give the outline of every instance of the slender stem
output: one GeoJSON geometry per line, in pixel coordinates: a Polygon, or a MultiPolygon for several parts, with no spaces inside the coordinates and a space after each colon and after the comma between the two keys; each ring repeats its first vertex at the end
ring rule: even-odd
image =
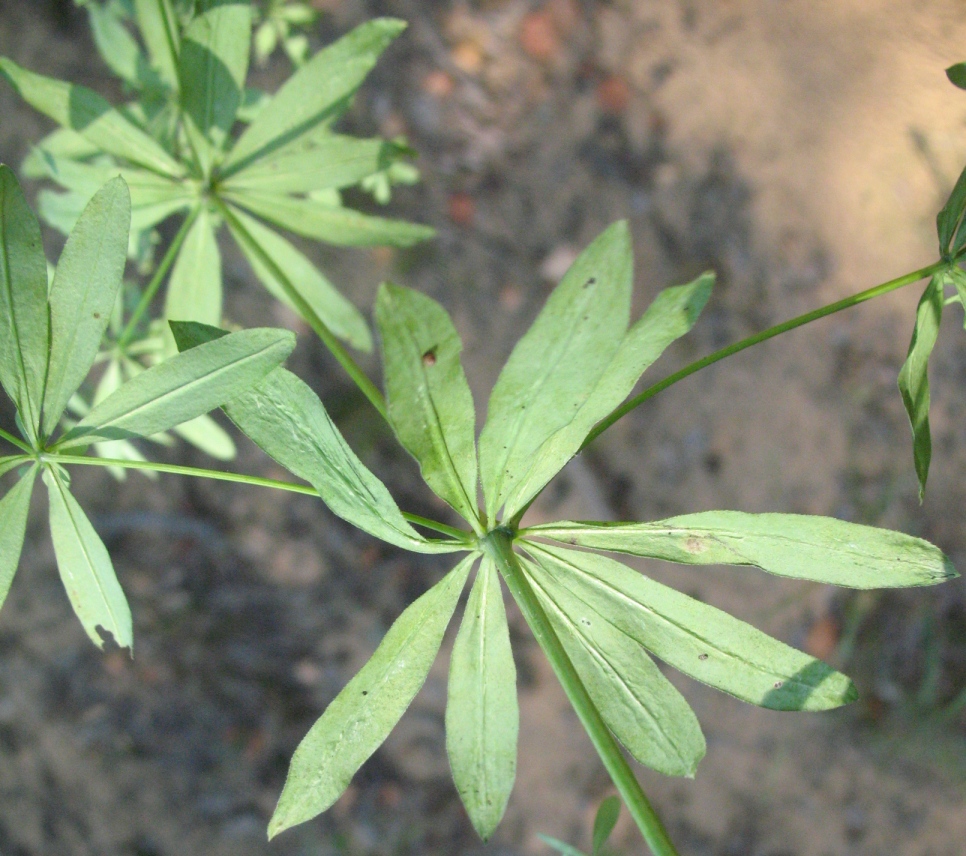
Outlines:
{"type": "MultiPolygon", "coordinates": [[[[99,466],[111,466],[127,469],[144,470],[239,483],[259,487],[271,488],[315,497],[319,497],[317,490],[309,485],[230,472],[148,461],[120,459],[111,459],[89,456],[58,454],[50,457],[61,464],[70,465],[99,466]]],[[[470,533],[418,515],[403,512],[404,518],[411,522],[450,536],[455,540],[470,543],[474,536],[470,533]]]]}
{"type": "Polygon", "coordinates": [[[547,657],[602,761],[654,856],[679,856],[662,823],[648,800],[614,737],[606,725],[586,689],[527,579],[512,548],[512,537],[510,531],[495,529],[479,542],[483,550],[493,558],[537,640],[547,657]]]}
{"type": "Polygon", "coordinates": [[[468,543],[474,541],[476,537],[473,533],[453,527],[443,523],[408,512],[402,512],[404,518],[409,522],[449,536],[456,540],[462,541],[468,543]]]}
{"type": "Polygon", "coordinates": [[[232,229],[249,249],[268,270],[272,277],[276,279],[284,292],[300,314],[309,324],[335,358],[341,365],[383,418],[388,421],[388,411],[384,397],[332,331],[305,300],[276,262],[263,249],[223,201],[215,199],[215,203],[232,229]]]}
{"type": "Polygon", "coordinates": [[[130,341],[133,336],[142,317],[148,309],[177,255],[190,229],[201,210],[199,205],[187,215],[145,289],[138,304],[120,335],[117,342],[117,347],[122,350],[130,341]]]}
{"type": "Polygon", "coordinates": [[[719,361],[783,333],[924,279],[949,266],[948,262],[941,261],[781,323],[721,349],[688,365],[630,399],[597,424],[582,444],[580,452],[606,430],[633,409],[679,381],[719,361]]]}
{"type": "Polygon", "coordinates": [[[0,437],[28,454],[33,454],[33,449],[28,445],[18,438],[0,428],[0,437]]]}

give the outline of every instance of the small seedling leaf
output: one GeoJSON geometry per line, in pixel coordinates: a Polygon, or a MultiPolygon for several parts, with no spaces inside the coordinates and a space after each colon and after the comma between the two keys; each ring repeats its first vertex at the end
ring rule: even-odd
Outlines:
{"type": "Polygon", "coordinates": [[[608,727],[637,761],[667,775],[692,777],[705,753],[705,742],[697,718],[683,697],[662,674],[640,643],[615,626],[612,618],[570,594],[565,587],[554,582],[538,558],[536,562],[524,561],[534,589],[544,606],[557,634],[588,692],[608,727]]]}
{"type": "Polygon", "coordinates": [[[107,102],[104,98],[86,87],[71,84],[28,71],[6,58],[0,58],[0,69],[25,101],[64,127],[74,130],[105,152],[163,175],[180,177],[184,170],[155,140],[107,102]]]}
{"type": "Polygon", "coordinates": [[[950,82],[961,89],[966,89],[966,62],[961,62],[948,67],[945,72],[950,82]]]}
{"type": "Polygon", "coordinates": [[[333,44],[319,52],[286,82],[259,113],[231,150],[224,164],[226,174],[240,170],[253,161],[271,154],[324,123],[331,121],[341,113],[347,100],[354,94],[389,43],[405,29],[405,22],[383,17],[361,25],[333,44]]]}
{"type": "Polygon", "coordinates": [[[455,784],[476,831],[484,841],[488,840],[503,817],[515,779],[519,717],[516,689],[516,674],[499,577],[492,559],[485,555],[471,592],[451,656],[445,721],[447,752],[455,784]]]}
{"type": "Polygon", "coordinates": [[[293,289],[325,323],[334,334],[359,350],[369,352],[372,348],[372,337],[367,322],[357,308],[330,283],[309,259],[278,233],[233,206],[232,214],[244,232],[240,231],[233,220],[227,221],[231,232],[258,277],[272,295],[298,313],[298,309],[286,289],[286,285],[293,289]],[[288,280],[284,284],[263,261],[262,254],[268,257],[288,280]]]}
{"type": "Polygon", "coordinates": [[[943,305],[943,274],[937,274],[931,279],[918,305],[915,325],[907,357],[899,373],[898,384],[912,428],[914,461],[919,483],[920,502],[924,496],[931,456],[931,438],[929,422],[930,394],[928,376],[928,360],[938,337],[943,305]]]}
{"type": "Polygon", "coordinates": [[[107,550],[80,506],[66,487],[62,473],[57,468],[49,467],[44,470],[43,477],[48,489],[51,533],[60,576],[75,611],[89,637],[101,649],[105,641],[98,628],[110,633],[116,643],[123,648],[131,648],[133,641],[132,621],[128,604],[118,581],[107,550]]]}
{"type": "Polygon", "coordinates": [[[592,856],[599,856],[601,850],[615,828],[620,813],[621,803],[620,799],[614,795],[604,799],[599,807],[595,817],[593,832],[592,856]]]}
{"type": "Polygon", "coordinates": [[[418,224],[367,215],[343,207],[321,205],[317,200],[251,191],[225,192],[224,197],[239,206],[275,224],[302,236],[340,246],[380,246],[408,247],[433,237],[436,233],[432,228],[418,224]]]}
{"type": "Polygon", "coordinates": [[[164,314],[167,319],[198,322],[215,325],[222,322],[222,273],[221,258],[211,216],[206,206],[202,206],[182,244],[170,276],[166,293],[164,314]]]}
{"type": "MultiPolygon", "coordinates": [[[[488,518],[492,520],[533,464],[543,443],[574,420],[606,370],[625,333],[629,317],[633,260],[628,225],[622,221],[606,229],[578,258],[548,300],[532,326],[514,348],[491,393],[486,422],[480,437],[480,464],[488,518]]],[[[551,468],[562,467],[566,460],[558,461],[559,454],[554,456],[551,468]]]]}
{"type": "Polygon", "coordinates": [[[95,44],[101,57],[112,71],[133,87],[140,87],[143,70],[146,60],[135,38],[124,25],[118,13],[116,4],[87,3],[86,7],[95,44]]]}
{"type": "Polygon", "coordinates": [[[692,328],[710,295],[714,280],[713,273],[705,273],[690,284],[664,289],[626,334],[593,391],[571,422],[559,429],[544,442],[534,456],[532,465],[507,499],[504,516],[511,517],[531,500],[570,459],[578,450],[594,425],[620,405],[632,390],[643,373],[672,342],[684,335],[692,328]]]}
{"type": "Polygon", "coordinates": [[[0,501],[0,609],[2,607],[17,569],[25,537],[26,527],[31,497],[36,474],[36,467],[31,467],[28,473],[21,478],[0,501]]]}
{"type": "Polygon", "coordinates": [[[478,557],[471,555],[462,560],[449,574],[407,608],[391,627],[371,658],[330,704],[322,716],[312,727],[295,752],[281,797],[269,825],[269,839],[289,828],[312,818],[329,808],[344,791],[358,769],[384,741],[422,686],[435,659],[471,567],[478,557]]]}
{"type": "Polygon", "coordinates": [[[476,496],[478,477],[475,437],[475,411],[472,397],[460,360],[462,343],[445,309],[432,299],[413,290],[385,283],[379,290],[375,313],[382,342],[384,374],[390,422],[400,442],[419,462],[423,478],[434,492],[470,521],[478,519],[476,496]]]}
{"type": "Polygon", "coordinates": [[[923,539],[897,532],[819,516],[782,514],[749,514],[732,511],[711,511],[644,523],[555,523],[526,530],[529,535],[545,537],[567,544],[687,564],[704,565],[722,564],[754,566],[773,574],[862,589],[933,585],[958,576],[941,550],[923,539]]]}
{"type": "MultiPolygon", "coordinates": [[[[278,368],[257,385],[232,399],[223,409],[240,430],[283,467],[313,485],[323,500],[336,515],[374,536],[408,550],[421,553],[452,552],[463,547],[425,539],[408,524],[385,486],[365,466],[350,448],[330,418],[318,396],[293,373],[278,368]]],[[[187,350],[226,333],[203,325],[173,323],[171,327],[180,349],[187,350]]]]}
{"type": "Polygon", "coordinates": [[[658,583],[609,558],[594,554],[527,543],[527,549],[548,573],[542,578],[551,592],[559,586],[599,614],[608,616],[611,623],[671,666],[707,684],[750,703],[776,710],[825,710],[855,701],[857,694],[851,681],[823,662],[794,649],[726,613],[658,583]]]}
{"type": "Polygon", "coordinates": [[[115,178],[103,187],[88,204],[67,240],[59,260],[49,295],[51,335],[49,362],[43,402],[43,434],[48,437],[54,432],[68,402],[87,375],[98,352],[116,302],[125,266],[131,214],[131,203],[127,187],[122,178],[115,178]]]}
{"type": "Polygon", "coordinates": [[[254,385],[285,360],[294,348],[295,336],[287,331],[268,329],[255,329],[237,332],[172,357],[131,379],[92,410],[56,444],[62,449],[87,444],[95,440],[129,439],[154,435],[190,420],[219,406],[254,385]]]}
{"type": "Polygon", "coordinates": [[[6,165],[0,165],[0,325],[0,382],[17,407],[24,428],[32,438],[40,432],[41,410],[49,344],[49,325],[47,299],[48,283],[46,261],[43,251],[39,226],[12,171],[6,165]]]}

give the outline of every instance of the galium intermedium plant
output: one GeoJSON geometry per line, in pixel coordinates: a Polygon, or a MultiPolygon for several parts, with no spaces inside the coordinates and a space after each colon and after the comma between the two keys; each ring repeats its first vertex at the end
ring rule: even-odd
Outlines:
{"type": "Polygon", "coordinates": [[[366,319],[278,229],[334,245],[407,247],[434,235],[430,227],[363,214],[342,205],[340,190],[361,183],[384,202],[392,181],[413,182],[413,173],[400,160],[412,153],[403,142],[350,137],[333,130],[382,52],[406,28],[404,22],[386,18],[369,21],[307,60],[272,97],[245,87],[252,49],[252,5],[249,1],[177,3],[166,0],[137,0],[133,3],[88,3],[96,43],[113,69],[137,97],[116,108],[90,89],[34,73],[0,57],[0,70],[26,102],[62,126],[35,146],[24,167],[28,176],[50,178],[66,191],[40,195],[43,218],[66,233],[91,195],[112,176],[123,175],[132,197],[133,254],[142,256],[153,246],[151,231],[169,217],[181,216],[181,223],[114,346],[118,352],[145,347],[131,341],[167,275],[163,318],[221,324],[223,308],[221,257],[217,237],[225,226],[269,292],[300,314],[375,403],[379,393],[358,369],[342,344],[370,351],[372,339],[366,319]],[[126,24],[134,21],[140,42],[126,24]]]}
{"type": "MultiPolygon", "coordinates": [[[[387,736],[422,686],[466,588],[470,589],[451,656],[446,718],[447,750],[457,790],[480,837],[489,838],[504,813],[515,779],[518,715],[515,668],[504,604],[505,587],[532,630],[637,825],[655,855],[677,853],[624,755],[669,775],[693,775],[706,749],[697,718],[651,657],[742,700],[773,710],[826,710],[856,698],[848,677],[719,610],[648,578],[606,554],[642,556],[681,563],[747,565],[772,573],[855,588],[931,585],[956,575],[939,548],[912,536],[823,517],[714,511],[649,522],[559,522],[525,527],[527,508],[572,457],[629,410],[693,372],[770,337],[931,276],[901,383],[915,430],[917,470],[924,485],[922,426],[929,412],[925,360],[944,283],[951,282],[962,300],[958,262],[966,251],[966,177],[961,178],[938,220],[941,259],[934,264],[771,328],[703,358],[629,398],[641,376],[669,345],[692,328],[712,292],[712,275],[661,292],[642,316],[631,323],[632,255],[627,224],[613,224],[582,253],[510,355],[490,395],[486,419],[477,435],[475,408],[461,362],[461,341],[443,306],[401,285],[383,284],[374,311],[382,348],[385,398],[344,350],[338,355],[419,466],[425,483],[466,522],[460,527],[406,513],[352,450],[312,389],[280,365],[294,344],[292,334],[267,329],[229,333],[197,316],[170,320],[178,353],[133,377],[58,434],[61,416],[97,355],[119,291],[132,206],[125,181],[145,206],[145,185],[191,196],[179,239],[215,249],[214,219],[219,216],[277,284],[288,280],[251,214],[316,210],[293,191],[239,189],[235,176],[274,186],[259,170],[279,161],[295,170],[297,142],[332,142],[317,112],[342,108],[301,88],[280,91],[233,143],[218,92],[238,94],[244,61],[229,35],[248,34],[250,11],[245,3],[184,10],[180,51],[167,56],[179,88],[179,142],[190,155],[182,162],[130,119],[86,91],[1,63],[20,90],[86,142],[115,158],[111,179],[78,215],[49,290],[37,223],[9,169],[0,170],[0,382],[16,408],[19,436],[0,430],[15,452],[0,458],[0,475],[17,470],[20,478],[0,502],[0,591],[5,593],[19,562],[32,486],[40,471],[48,488],[51,528],[59,568],[75,610],[95,643],[109,634],[123,647],[132,644],[130,613],[103,545],[69,491],[68,466],[95,464],[223,479],[318,495],[335,514],[377,538],[416,553],[454,553],[454,567],[399,616],[369,661],[335,698],[298,747],[268,832],[271,837],[328,809],[387,736]],[[220,406],[242,432],[305,484],[136,460],[100,459],[82,454],[92,444],[151,437],[220,406]],[[189,90],[201,56],[210,72],[225,66],[231,87],[189,90]]],[[[376,54],[345,52],[329,70],[355,88],[376,54]]],[[[399,25],[376,22],[336,45],[385,40],[399,25]]],[[[602,847],[616,817],[612,802],[595,823],[595,853],[602,847]]],[[[190,285],[200,295],[214,265],[197,265],[190,285]]],[[[292,282],[281,291],[302,311],[309,305],[292,282]]],[[[163,0],[143,0],[134,9],[173,10],[163,0]]]]}

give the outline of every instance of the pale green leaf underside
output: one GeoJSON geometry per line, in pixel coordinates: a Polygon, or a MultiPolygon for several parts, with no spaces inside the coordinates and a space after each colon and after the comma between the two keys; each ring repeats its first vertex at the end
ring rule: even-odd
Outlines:
{"type": "Polygon", "coordinates": [[[425,681],[439,648],[476,555],[470,555],[462,560],[449,574],[407,608],[393,624],[371,658],[330,704],[323,715],[312,727],[295,752],[281,797],[269,825],[269,838],[288,828],[310,819],[329,808],[344,791],[355,773],[385,740],[425,681]]]}
{"type": "Polygon", "coordinates": [[[684,335],[692,328],[711,293],[715,275],[706,273],[689,284],[663,290],[639,319],[627,332],[592,392],[572,420],[546,439],[533,457],[533,463],[506,501],[504,516],[510,518],[530,501],[576,453],[593,427],[624,401],[646,369],[657,359],[672,342],[684,335]]]}
{"type": "Polygon", "coordinates": [[[705,743],[697,718],[683,697],[664,676],[640,644],[612,623],[612,619],[568,592],[565,585],[556,584],[537,558],[537,562],[524,561],[535,591],[543,604],[566,651],[608,727],[637,761],[667,775],[692,777],[705,751],[705,743]]]}
{"type": "Polygon", "coordinates": [[[492,558],[484,556],[469,598],[451,656],[445,721],[447,753],[455,784],[476,831],[484,841],[489,839],[504,814],[515,779],[519,717],[516,687],[516,674],[499,576],[492,558]]]}
{"type": "Polygon", "coordinates": [[[943,305],[943,274],[936,274],[930,281],[918,305],[915,325],[907,357],[898,375],[898,386],[912,427],[914,446],[914,462],[919,484],[920,501],[924,496],[931,456],[931,438],[929,422],[930,391],[928,377],[928,361],[937,340],[943,305]]]}
{"type": "Polygon", "coordinates": [[[51,333],[51,343],[43,407],[43,433],[48,437],[54,432],[68,401],[86,377],[99,349],[116,301],[125,266],[131,210],[130,197],[124,180],[116,177],[102,188],[88,204],[68,238],[58,263],[49,297],[51,333]]]}
{"type": "Polygon", "coordinates": [[[35,465],[9,491],[0,501],[0,609],[2,607],[17,569],[24,541],[31,496],[37,470],[35,465]]]}
{"type": "Polygon", "coordinates": [[[290,285],[325,323],[333,333],[361,351],[368,352],[372,350],[372,339],[368,324],[358,309],[331,284],[309,259],[278,233],[262,224],[232,205],[231,212],[248,235],[239,233],[230,219],[228,224],[236,241],[260,280],[274,297],[299,312],[283,285],[250,244],[248,238],[255,242],[265,255],[269,257],[288,279],[290,285]]]}
{"type": "Polygon", "coordinates": [[[425,539],[407,523],[385,486],[363,464],[348,445],[328,415],[317,395],[295,375],[280,368],[252,389],[234,398],[223,409],[240,430],[275,460],[298,477],[311,483],[332,512],[375,537],[409,550],[422,553],[452,552],[463,547],[425,539]]]}
{"type": "Polygon", "coordinates": [[[39,432],[43,391],[48,358],[49,334],[47,299],[48,284],[46,262],[42,246],[39,226],[10,167],[0,164],[0,382],[17,407],[26,430],[33,437],[39,432]]]}
{"type": "Polygon", "coordinates": [[[56,469],[46,468],[43,475],[48,490],[50,513],[50,528],[60,576],[75,612],[91,640],[100,648],[105,643],[97,628],[108,631],[119,646],[130,649],[133,642],[132,619],[126,599],[118,581],[107,550],[78,503],[70,493],[56,469]]]}
{"type": "Polygon", "coordinates": [[[592,840],[592,856],[598,855],[615,827],[620,814],[621,800],[615,796],[609,796],[602,801],[595,816],[592,840]]]}
{"type": "Polygon", "coordinates": [[[172,428],[173,432],[192,445],[214,458],[225,461],[233,459],[236,455],[236,449],[235,444],[230,435],[216,422],[209,415],[202,415],[172,428]]]}
{"type": "Polygon", "coordinates": [[[294,348],[295,338],[291,332],[271,329],[255,329],[237,332],[170,358],[133,378],[97,406],[58,442],[58,448],[65,449],[99,440],[127,439],[160,433],[218,407],[255,384],[287,358],[294,348]]]}
{"type": "Polygon", "coordinates": [[[435,233],[432,228],[418,224],[366,215],[347,208],[324,205],[315,200],[253,191],[224,192],[224,198],[275,224],[305,237],[339,246],[380,246],[408,247],[433,237],[435,233]]]}
{"type": "Polygon", "coordinates": [[[947,558],[932,543],[903,533],[818,516],[767,513],[753,514],[730,511],[710,511],[646,523],[558,523],[528,528],[526,535],[544,537],[572,545],[696,565],[725,564],[755,566],[773,574],[862,589],[932,585],[958,576],[947,558]]]}
{"type": "Polygon", "coordinates": [[[79,133],[103,151],[155,172],[177,177],[183,174],[183,168],[150,136],[139,128],[98,94],[82,86],[71,84],[28,71],[6,58],[0,58],[0,69],[25,101],[61,125],[79,133]]]}
{"type": "Polygon", "coordinates": [[[618,348],[628,324],[632,283],[632,253],[627,222],[619,222],[606,229],[579,257],[550,297],[530,329],[514,348],[491,393],[485,425],[480,436],[479,457],[488,519],[492,520],[535,461],[535,456],[545,441],[576,418],[618,348]]]}
{"type": "Polygon", "coordinates": [[[165,318],[173,320],[194,321],[214,325],[220,324],[222,317],[222,271],[221,258],[210,212],[206,206],[202,206],[183,243],[173,267],[167,288],[165,302],[165,318]]]}
{"type": "Polygon", "coordinates": [[[460,360],[462,343],[447,313],[436,301],[415,291],[385,283],[378,292],[375,314],[382,342],[384,374],[390,421],[399,441],[419,462],[423,478],[434,492],[470,521],[478,520],[476,497],[478,477],[475,437],[475,411],[472,397],[460,360]]]}
{"type": "Polygon", "coordinates": [[[376,19],[358,27],[335,43],[320,51],[285,83],[260,112],[234,145],[225,162],[225,169],[237,170],[257,159],[266,156],[297,139],[331,117],[341,103],[355,92],[387,46],[406,26],[404,22],[391,19],[376,19]]]}
{"type": "Polygon", "coordinates": [[[527,550],[548,571],[543,579],[549,590],[563,589],[601,615],[607,615],[611,623],[662,660],[690,676],[752,704],[776,710],[824,710],[850,703],[858,696],[850,680],[821,661],[792,648],[728,614],[660,584],[611,559],[591,553],[548,547],[527,542],[527,550]]]}

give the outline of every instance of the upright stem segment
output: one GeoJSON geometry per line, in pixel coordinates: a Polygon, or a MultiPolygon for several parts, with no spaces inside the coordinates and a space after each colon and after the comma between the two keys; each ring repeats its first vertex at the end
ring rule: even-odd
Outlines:
{"type": "Polygon", "coordinates": [[[940,261],[864,291],[781,323],[723,348],[686,366],[663,380],[649,387],[617,408],[607,417],[597,424],[587,437],[581,447],[581,451],[608,428],[636,407],[681,380],[698,371],[754,345],[801,326],[929,277],[948,266],[950,262],[940,261]]]}
{"type": "Polygon", "coordinates": [[[223,217],[279,283],[287,296],[299,312],[383,418],[388,421],[388,413],[384,396],[363,371],[336,336],[296,289],[285,273],[252,237],[242,224],[233,214],[228,206],[219,200],[215,201],[223,217]]]}
{"type": "Polygon", "coordinates": [[[483,550],[493,558],[536,638],[548,659],[603,763],[654,856],[679,856],[662,823],[648,800],[615,739],[601,717],[528,581],[512,548],[512,538],[509,532],[497,528],[480,541],[483,550]]]}

